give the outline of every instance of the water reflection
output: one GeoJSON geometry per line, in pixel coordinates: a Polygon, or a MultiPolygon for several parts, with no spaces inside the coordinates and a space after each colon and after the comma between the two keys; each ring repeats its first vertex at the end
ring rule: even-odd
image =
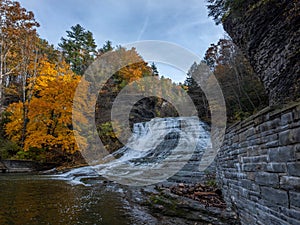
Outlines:
{"type": "Polygon", "coordinates": [[[43,224],[97,224],[109,225],[114,224],[121,225],[132,224],[132,219],[125,210],[124,202],[121,195],[102,186],[96,185],[91,187],[87,187],[80,185],[73,186],[63,181],[46,179],[38,176],[18,175],[10,175],[0,175],[0,224],[40,225],[43,224]]]}

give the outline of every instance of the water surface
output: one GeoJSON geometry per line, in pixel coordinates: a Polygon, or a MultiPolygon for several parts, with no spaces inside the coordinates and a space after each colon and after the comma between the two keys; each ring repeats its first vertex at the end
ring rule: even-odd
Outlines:
{"type": "Polygon", "coordinates": [[[120,225],[134,224],[135,219],[130,215],[130,211],[122,193],[120,187],[109,186],[100,184],[91,186],[78,185],[74,185],[62,180],[54,180],[46,176],[11,174],[0,174],[0,224],[40,225],[45,224],[97,224],[109,225],[113,224],[120,225]]]}

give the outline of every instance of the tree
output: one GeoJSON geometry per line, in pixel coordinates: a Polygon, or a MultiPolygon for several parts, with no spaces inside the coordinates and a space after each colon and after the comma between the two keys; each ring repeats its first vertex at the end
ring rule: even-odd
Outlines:
{"type": "MultiPolygon", "coordinates": [[[[73,153],[77,151],[78,149],[73,133],[72,120],[72,110],[74,93],[80,78],[71,71],[65,63],[58,67],[50,62],[44,61],[42,66],[39,71],[40,75],[36,80],[36,83],[34,89],[34,94],[31,100],[26,102],[28,110],[28,122],[26,132],[26,137],[24,143],[24,150],[27,151],[32,148],[45,149],[50,152],[55,152],[55,154],[73,153]]],[[[10,139],[17,143],[22,143],[22,135],[21,128],[23,123],[22,108],[22,102],[10,104],[7,110],[10,115],[10,122],[6,124],[6,133],[10,139]]],[[[83,113],[80,117],[84,118],[83,113]]]]}
{"type": "Polygon", "coordinates": [[[159,76],[159,73],[157,68],[154,62],[151,64],[152,74],[154,76],[159,76]]]}
{"type": "Polygon", "coordinates": [[[112,42],[108,40],[107,40],[103,46],[103,47],[98,50],[98,55],[100,56],[105,53],[113,50],[114,49],[112,45],[112,42]]]}
{"type": "Polygon", "coordinates": [[[7,92],[14,93],[17,95],[21,92],[19,99],[24,99],[25,94],[24,85],[29,75],[29,70],[35,58],[36,42],[38,40],[35,28],[40,25],[35,21],[33,13],[21,7],[18,2],[7,0],[2,0],[0,3],[0,21],[1,25],[0,38],[0,105],[2,106],[6,104],[5,93],[7,88],[7,92]]]}
{"type": "MultiPolygon", "coordinates": [[[[228,121],[231,122],[242,119],[252,114],[256,111],[266,106],[267,104],[267,97],[262,84],[257,76],[253,71],[249,63],[238,48],[233,43],[230,39],[220,39],[217,44],[212,44],[205,53],[204,61],[215,75],[222,89],[226,103],[226,108],[228,121]]],[[[199,67],[198,63],[194,63],[189,70],[185,83],[188,93],[194,102],[198,111],[200,118],[206,120],[210,118],[209,105],[204,93],[193,79],[193,74],[196,74],[199,67]]]]}
{"type": "Polygon", "coordinates": [[[223,16],[228,12],[228,0],[207,0],[208,3],[207,7],[209,11],[209,16],[213,17],[217,25],[221,23],[222,21],[223,16]]]}
{"type": "Polygon", "coordinates": [[[21,7],[18,2],[8,0],[0,1],[0,14],[1,30],[0,37],[1,41],[0,62],[0,95],[1,107],[5,106],[11,102],[15,102],[21,100],[22,104],[23,125],[22,126],[22,143],[24,143],[27,124],[28,121],[27,116],[28,111],[26,101],[30,101],[31,95],[27,87],[29,87],[28,82],[32,77],[36,77],[36,71],[38,60],[38,45],[39,39],[35,29],[40,25],[35,20],[33,13],[21,7]]]}
{"type": "Polygon", "coordinates": [[[187,88],[187,92],[188,94],[191,98],[195,105],[198,112],[198,117],[205,121],[209,121],[210,117],[210,112],[207,99],[204,93],[193,77],[193,74],[196,73],[199,66],[195,61],[190,68],[187,74],[187,77],[184,83],[184,84],[187,88]]]}
{"type": "Polygon", "coordinates": [[[262,84],[258,77],[254,72],[250,64],[237,47],[230,39],[220,39],[217,44],[212,44],[211,46],[207,51],[204,58],[214,73],[220,84],[223,91],[227,107],[227,112],[228,120],[231,121],[242,119],[252,114],[259,109],[260,109],[267,105],[267,97],[262,84]]]}
{"type": "Polygon", "coordinates": [[[230,13],[234,13],[236,17],[237,16],[242,16],[242,12],[243,12],[249,8],[249,6],[257,3],[258,1],[233,0],[207,0],[208,4],[209,3],[207,6],[209,12],[209,16],[213,17],[213,18],[217,25],[221,23],[222,23],[222,20],[230,13]]]}
{"type": "Polygon", "coordinates": [[[88,66],[92,63],[95,57],[97,52],[96,50],[97,46],[93,37],[93,35],[90,31],[86,31],[81,25],[77,24],[77,25],[71,27],[71,31],[67,31],[67,38],[61,38],[61,43],[59,43],[59,47],[62,49],[66,62],[70,64],[71,68],[75,73],[79,75],[83,75],[88,66]]]}

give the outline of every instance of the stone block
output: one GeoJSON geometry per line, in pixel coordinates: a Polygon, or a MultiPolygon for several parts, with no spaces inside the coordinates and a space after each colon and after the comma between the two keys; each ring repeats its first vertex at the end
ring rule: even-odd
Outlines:
{"type": "Polygon", "coordinates": [[[270,129],[275,129],[279,127],[280,127],[281,122],[282,122],[281,118],[277,118],[271,121],[271,127],[268,128],[270,129]]]}
{"type": "Polygon", "coordinates": [[[279,134],[279,143],[281,146],[285,146],[291,144],[290,135],[290,130],[285,130],[287,131],[284,131],[280,133],[279,134]]]}
{"type": "Polygon", "coordinates": [[[275,148],[273,149],[269,149],[268,152],[268,161],[271,162],[283,162],[294,161],[295,159],[295,151],[293,147],[291,146],[284,146],[282,147],[275,148]]]}
{"type": "Polygon", "coordinates": [[[282,115],[281,118],[280,125],[283,126],[290,124],[293,120],[293,114],[292,112],[288,112],[288,113],[282,115]]]}
{"type": "Polygon", "coordinates": [[[300,127],[293,129],[290,131],[290,138],[292,143],[300,143],[300,127]]]}
{"type": "Polygon", "coordinates": [[[255,130],[252,126],[251,128],[249,128],[246,132],[247,139],[249,140],[249,138],[253,136],[255,134],[255,130]]]}
{"type": "Polygon", "coordinates": [[[263,143],[266,144],[270,142],[272,142],[278,140],[278,134],[271,134],[273,135],[263,136],[262,139],[263,143]]]}
{"type": "Polygon", "coordinates": [[[239,184],[240,186],[249,190],[258,192],[260,191],[259,186],[252,181],[247,179],[243,179],[239,181],[239,184]]]}
{"type": "Polygon", "coordinates": [[[279,145],[279,141],[277,140],[273,140],[275,141],[270,141],[265,144],[266,149],[267,148],[272,148],[280,146],[279,145]]]}
{"type": "Polygon", "coordinates": [[[259,125],[259,132],[261,133],[267,131],[268,131],[269,127],[268,124],[269,122],[265,123],[263,123],[259,125]]]}
{"type": "Polygon", "coordinates": [[[232,139],[233,142],[236,143],[239,141],[239,136],[238,135],[234,135],[232,139]]]}
{"type": "Polygon", "coordinates": [[[300,162],[295,162],[291,163],[288,163],[287,166],[288,175],[291,176],[293,176],[300,177],[300,162]]]}
{"type": "Polygon", "coordinates": [[[300,179],[299,177],[287,176],[283,176],[281,177],[280,178],[280,187],[286,190],[299,191],[300,191],[300,179]]]}
{"type": "Polygon", "coordinates": [[[272,173],[261,172],[257,172],[255,176],[255,182],[259,185],[273,187],[279,187],[279,178],[278,174],[272,173]]]}
{"type": "Polygon", "coordinates": [[[298,106],[293,112],[293,118],[295,121],[300,120],[300,106],[298,106]]]}
{"type": "Polygon", "coordinates": [[[287,130],[280,133],[279,136],[279,144],[283,146],[298,143],[300,143],[300,127],[298,127],[296,128],[291,130],[287,130]]]}
{"type": "MultiPolygon", "coordinates": [[[[259,210],[258,213],[258,219],[257,224],[267,225],[271,224],[272,225],[289,225],[284,215],[280,216],[280,214],[276,211],[273,210],[268,207],[261,205],[258,204],[257,206],[259,210]]],[[[273,206],[275,206],[274,203],[273,206]]],[[[279,208],[278,206],[277,208],[279,208]]]]}
{"type": "Polygon", "coordinates": [[[283,173],[287,172],[287,168],[286,163],[275,163],[271,162],[267,164],[266,167],[266,171],[268,172],[283,173]]]}
{"type": "Polygon", "coordinates": [[[291,207],[295,207],[300,208],[300,193],[298,192],[294,192],[292,191],[288,194],[290,194],[290,203],[291,207]]]}
{"type": "Polygon", "coordinates": [[[249,193],[248,189],[243,188],[239,188],[238,190],[239,194],[239,196],[247,199],[249,198],[249,193]]]}
{"type": "Polygon", "coordinates": [[[300,153],[300,144],[296,144],[294,147],[296,153],[300,153]]]}
{"type": "Polygon", "coordinates": [[[258,163],[267,162],[268,157],[266,156],[268,155],[261,155],[257,156],[247,157],[242,157],[242,162],[245,163],[258,163]]]}
{"type": "Polygon", "coordinates": [[[300,144],[296,144],[294,147],[295,151],[295,159],[296,161],[300,161],[300,144]]]}
{"type": "Polygon", "coordinates": [[[246,179],[247,179],[254,182],[255,180],[255,172],[246,172],[246,179]]]}
{"type": "Polygon", "coordinates": [[[261,194],[263,199],[264,199],[272,204],[278,205],[286,207],[288,207],[289,203],[289,200],[287,191],[276,189],[268,187],[262,187],[261,190],[261,194]]]}
{"type": "Polygon", "coordinates": [[[242,132],[244,133],[239,134],[239,142],[241,142],[246,141],[247,137],[247,136],[246,132],[242,132]]]}
{"type": "Polygon", "coordinates": [[[300,161],[300,152],[296,152],[296,161],[300,161]]]}
{"type": "Polygon", "coordinates": [[[289,224],[295,224],[299,225],[300,221],[300,212],[298,210],[285,208],[280,207],[280,212],[286,216],[286,217],[289,222],[289,224]],[[298,223],[295,222],[299,221],[298,222],[298,223]]]}
{"type": "Polygon", "coordinates": [[[266,169],[267,163],[245,163],[247,164],[243,164],[242,167],[242,171],[247,172],[251,172],[264,171],[266,169]]]}
{"type": "Polygon", "coordinates": [[[260,198],[261,197],[259,197],[252,195],[249,194],[249,200],[250,200],[254,202],[259,202],[260,198]]]}

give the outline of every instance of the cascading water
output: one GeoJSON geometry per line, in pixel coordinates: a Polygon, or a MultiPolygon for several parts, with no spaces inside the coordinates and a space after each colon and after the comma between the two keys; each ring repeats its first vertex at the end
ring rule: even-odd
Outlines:
{"type": "Polygon", "coordinates": [[[176,118],[155,118],[148,122],[134,124],[132,137],[128,141],[127,145],[112,154],[104,158],[109,162],[95,166],[91,166],[74,169],[66,173],[55,176],[70,181],[73,183],[81,183],[89,178],[102,176],[120,183],[138,186],[156,183],[167,179],[177,173],[182,167],[186,167],[192,173],[197,170],[201,156],[207,147],[211,146],[209,127],[204,123],[200,121],[195,117],[180,117],[176,118]]]}

